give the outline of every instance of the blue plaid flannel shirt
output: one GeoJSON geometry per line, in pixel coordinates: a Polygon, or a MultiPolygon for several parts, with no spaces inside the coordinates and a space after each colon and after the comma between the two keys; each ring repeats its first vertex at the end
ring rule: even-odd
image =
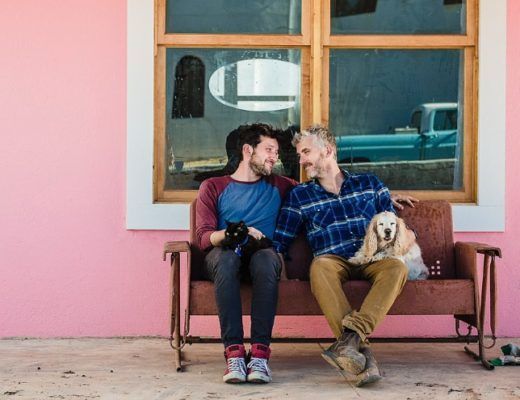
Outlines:
{"type": "Polygon", "coordinates": [[[290,244],[303,226],[306,231],[308,240],[315,256],[326,254],[334,254],[348,259],[355,254],[362,244],[366,229],[373,216],[380,212],[387,211],[395,212],[391,200],[389,190],[376,176],[369,174],[351,174],[343,170],[345,178],[338,195],[328,192],[319,185],[318,181],[314,180],[298,185],[288,194],[279,214],[277,225],[273,239],[274,246],[277,252],[285,254],[290,244]]]}

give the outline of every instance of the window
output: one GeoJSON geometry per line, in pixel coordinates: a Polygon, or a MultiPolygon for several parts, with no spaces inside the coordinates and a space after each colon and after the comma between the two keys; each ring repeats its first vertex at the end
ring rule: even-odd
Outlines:
{"type": "MultiPolygon", "coordinates": [[[[154,62],[158,47],[154,38],[154,10],[158,13],[158,7],[154,7],[154,0],[127,0],[128,18],[127,77],[127,212],[126,224],[128,229],[189,229],[189,205],[186,201],[177,203],[157,201],[156,182],[157,177],[154,156],[154,145],[158,137],[154,135],[156,109],[154,105],[155,92],[154,85],[158,73],[154,71],[154,62]]],[[[503,231],[505,222],[505,134],[506,34],[507,0],[479,0],[478,5],[478,67],[474,74],[479,74],[478,85],[478,100],[474,97],[474,109],[475,125],[478,119],[478,148],[475,158],[478,165],[473,169],[479,173],[474,175],[477,196],[475,202],[462,204],[456,201],[452,202],[454,229],[458,232],[484,232],[503,231]]],[[[312,123],[314,115],[321,115],[320,104],[313,102],[309,110],[308,103],[302,100],[302,116],[312,123]]],[[[182,48],[182,36],[177,45],[182,48]]],[[[320,69],[313,69],[313,73],[321,73],[320,69]]],[[[311,64],[320,65],[319,59],[311,64]]],[[[302,98],[309,95],[302,91],[302,98]]],[[[468,14],[473,9],[468,6],[468,14]]],[[[302,10],[303,16],[308,11],[302,10]]]]}
{"type": "MultiPolygon", "coordinates": [[[[476,127],[474,107],[476,96],[476,0],[446,1],[416,0],[327,0],[312,2],[308,0],[251,0],[247,1],[157,0],[155,76],[155,202],[188,201],[194,197],[201,182],[209,177],[232,172],[236,165],[230,138],[240,125],[259,121],[272,124],[286,134],[314,122],[327,124],[338,138],[338,162],[350,171],[373,171],[393,190],[409,191],[419,198],[441,198],[459,202],[475,202],[475,145],[476,127]]],[[[295,178],[300,176],[295,157],[288,156],[279,163],[277,172],[295,178]]]]}
{"type": "Polygon", "coordinates": [[[267,123],[278,129],[281,138],[280,161],[276,167],[276,172],[298,180],[301,174],[295,152],[290,143],[293,132],[299,129],[302,123],[309,124],[311,120],[308,109],[311,103],[308,98],[310,77],[309,62],[308,1],[294,0],[265,0],[245,1],[215,0],[210,2],[199,0],[156,0],[155,110],[155,161],[154,200],[158,202],[189,201],[194,197],[201,182],[210,177],[232,173],[237,165],[236,138],[241,125],[257,122],[267,123]]]}

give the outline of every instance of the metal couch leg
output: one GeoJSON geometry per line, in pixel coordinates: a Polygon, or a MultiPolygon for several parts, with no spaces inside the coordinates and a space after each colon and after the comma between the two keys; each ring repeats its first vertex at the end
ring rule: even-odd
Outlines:
{"type": "MultiPolygon", "coordinates": [[[[484,265],[482,282],[481,299],[478,322],[477,323],[479,353],[477,354],[471,350],[466,345],[464,348],[467,353],[473,356],[475,360],[481,361],[482,365],[489,370],[493,370],[494,366],[490,364],[486,358],[485,351],[486,347],[484,345],[484,329],[486,313],[487,292],[490,258],[488,254],[485,254],[484,259],[484,265]]],[[[493,332],[493,346],[495,341],[494,330],[494,323],[492,324],[493,332]]],[[[494,279],[491,285],[495,285],[494,279]]],[[[494,309],[492,312],[494,319],[494,309]]],[[[493,263],[494,265],[494,258],[493,263]]]]}
{"type": "Polygon", "coordinates": [[[174,351],[174,359],[177,372],[182,372],[181,357],[181,352],[183,345],[181,345],[180,324],[180,253],[172,253],[171,257],[172,273],[172,286],[171,291],[172,295],[171,302],[171,312],[170,335],[170,344],[174,351]]]}

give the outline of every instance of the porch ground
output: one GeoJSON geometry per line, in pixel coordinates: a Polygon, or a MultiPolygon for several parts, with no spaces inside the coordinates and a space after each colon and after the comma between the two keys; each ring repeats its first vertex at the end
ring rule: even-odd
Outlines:
{"type": "MultiPolygon", "coordinates": [[[[343,399],[350,398],[373,399],[520,399],[520,367],[498,367],[493,371],[488,371],[463,352],[463,345],[459,343],[373,343],[374,352],[385,374],[385,379],[370,387],[357,388],[349,384],[339,372],[331,368],[320,356],[321,346],[317,343],[273,343],[271,365],[275,380],[269,385],[244,384],[240,385],[225,385],[221,380],[224,367],[222,346],[218,344],[196,344],[184,347],[185,371],[180,373],[175,371],[172,352],[166,339],[154,338],[115,338],[111,339],[0,339],[0,399],[147,399],[227,399],[231,398],[250,399],[343,399]]],[[[520,339],[501,339],[489,353],[490,358],[500,355],[500,346],[507,343],[520,343],[520,339]]]]}

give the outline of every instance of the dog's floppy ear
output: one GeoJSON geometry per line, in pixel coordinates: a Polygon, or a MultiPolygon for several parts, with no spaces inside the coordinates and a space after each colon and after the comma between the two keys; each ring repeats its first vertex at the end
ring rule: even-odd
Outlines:
{"type": "Polygon", "coordinates": [[[377,225],[378,215],[374,216],[366,230],[366,233],[362,247],[362,251],[365,256],[369,258],[373,256],[376,252],[378,243],[377,232],[377,225]]]}
{"type": "Polygon", "coordinates": [[[397,228],[394,248],[396,255],[401,256],[407,253],[410,249],[414,243],[415,239],[415,235],[408,229],[403,219],[397,217],[397,228]]]}

